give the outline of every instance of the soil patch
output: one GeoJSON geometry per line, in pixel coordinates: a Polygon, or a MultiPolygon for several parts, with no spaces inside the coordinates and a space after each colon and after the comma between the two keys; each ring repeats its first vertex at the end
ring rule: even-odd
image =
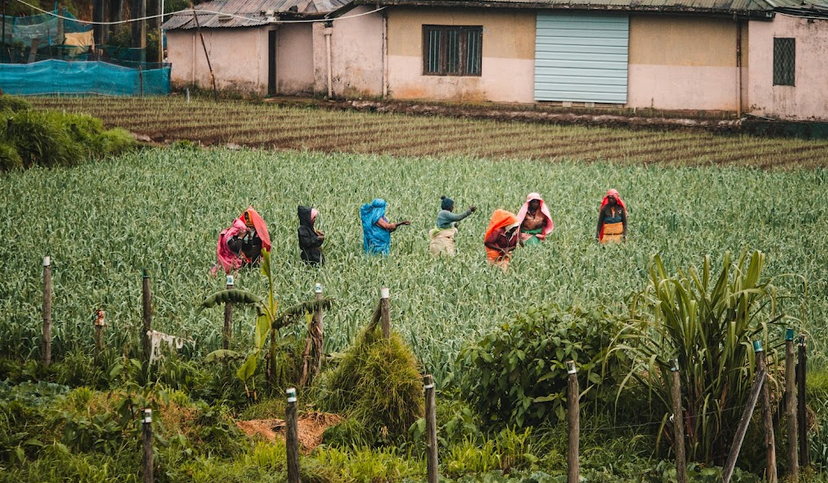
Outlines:
{"type": "MultiPolygon", "coordinates": [[[[329,427],[339,424],[343,418],[335,414],[313,412],[298,416],[298,436],[302,453],[307,454],[322,443],[322,433],[329,427]]],[[[286,422],[280,419],[263,419],[259,420],[252,420],[236,421],[237,427],[247,435],[253,437],[258,436],[269,442],[274,442],[277,437],[283,441],[285,440],[286,422]]]]}

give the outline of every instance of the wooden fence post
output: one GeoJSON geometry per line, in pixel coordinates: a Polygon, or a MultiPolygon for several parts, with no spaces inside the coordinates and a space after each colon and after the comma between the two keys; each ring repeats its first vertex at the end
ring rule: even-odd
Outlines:
{"type": "Polygon", "coordinates": [[[687,483],[687,470],[685,452],[685,442],[684,415],[682,407],[680,371],[677,358],[671,361],[672,385],[671,390],[674,434],[675,443],[676,464],[678,483],[687,483]]]}
{"type": "MultiPolygon", "coordinates": [[[[232,337],[232,302],[228,300],[225,304],[224,321],[222,348],[226,350],[229,349],[231,337],[232,337]]],[[[230,290],[234,288],[234,279],[232,275],[227,275],[226,280],[226,289],[230,290]]]]}
{"type": "Polygon", "coordinates": [[[324,333],[323,320],[324,310],[321,305],[323,298],[323,287],[321,283],[316,283],[314,288],[315,298],[318,304],[314,310],[312,320],[309,327],[309,334],[303,354],[303,360],[300,378],[300,386],[304,387],[308,385],[313,378],[320,372],[323,352],[324,333]]]}
{"type": "MultiPolygon", "coordinates": [[[[766,447],[766,451],[767,479],[768,483],[778,483],[777,474],[775,444],[775,440],[772,410],[770,400],[769,390],[766,383],[761,390],[764,436],[764,443],[766,447]]],[[[763,349],[760,341],[754,341],[753,344],[757,362],[757,371],[767,372],[766,354],[763,349]]]]}
{"type": "Polygon", "coordinates": [[[425,413],[427,445],[427,483],[438,483],[439,479],[438,445],[437,436],[435,388],[432,375],[424,375],[425,405],[425,413]]]}
{"type": "Polygon", "coordinates": [[[390,315],[390,292],[388,288],[382,286],[381,291],[381,299],[380,303],[381,309],[381,328],[384,339],[390,339],[391,334],[390,315]]]}
{"type": "Polygon", "coordinates": [[[739,453],[749,424],[756,405],[758,401],[761,390],[764,385],[766,376],[766,372],[763,370],[756,373],[746,407],[742,414],[726,463],[723,469],[722,479],[723,483],[729,483],[732,476],[739,453]]]}
{"type": "Polygon", "coordinates": [[[49,256],[43,257],[43,308],[42,312],[43,322],[43,357],[42,361],[44,366],[49,367],[51,360],[51,345],[52,323],[52,284],[51,261],[49,256]]]}
{"type": "Polygon", "coordinates": [[[787,451],[788,475],[791,482],[797,483],[799,476],[797,413],[797,397],[795,383],[795,358],[794,335],[793,329],[787,329],[785,337],[785,357],[786,408],[787,430],[787,451]]]}
{"type": "Polygon", "coordinates": [[[806,338],[805,334],[801,334],[799,339],[798,350],[797,379],[797,386],[798,395],[797,399],[798,405],[798,420],[799,440],[799,454],[801,467],[806,467],[810,466],[810,457],[808,445],[806,414],[806,369],[807,357],[806,338]]]}
{"type": "Polygon", "coordinates": [[[145,408],[143,412],[142,424],[143,428],[143,456],[142,460],[143,474],[143,483],[154,483],[153,454],[152,412],[151,408],[145,408]]]}
{"type": "Polygon", "coordinates": [[[288,483],[300,483],[300,472],[297,411],[296,402],[297,401],[295,388],[290,388],[286,390],[287,398],[286,414],[285,418],[286,424],[286,439],[287,471],[288,483]]]}
{"type": "Polygon", "coordinates": [[[150,333],[152,329],[152,325],[151,321],[152,317],[151,310],[151,293],[150,278],[147,269],[143,269],[142,282],[143,319],[142,347],[144,362],[149,366],[151,355],[151,348],[150,333]]]}
{"type": "Polygon", "coordinates": [[[580,478],[579,453],[579,435],[580,431],[579,424],[579,401],[580,393],[576,367],[574,361],[567,361],[568,382],[567,391],[567,398],[568,404],[567,408],[568,426],[568,453],[567,458],[568,476],[567,483],[578,483],[580,478]]]}
{"type": "Polygon", "coordinates": [[[93,323],[95,332],[95,357],[97,358],[103,350],[103,344],[102,331],[105,324],[105,312],[101,309],[97,309],[95,312],[95,318],[93,323]]]}

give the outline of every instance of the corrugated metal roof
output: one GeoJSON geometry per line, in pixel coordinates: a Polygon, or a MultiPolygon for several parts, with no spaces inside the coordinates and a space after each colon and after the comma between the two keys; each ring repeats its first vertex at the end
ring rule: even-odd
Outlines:
{"type": "MultiPolygon", "coordinates": [[[[286,14],[293,18],[298,17],[317,17],[334,11],[349,3],[349,0],[214,0],[200,4],[195,7],[199,25],[203,28],[227,28],[248,27],[264,25],[271,23],[265,13],[271,11],[277,14],[286,14]]],[[[167,30],[196,28],[193,12],[188,10],[174,15],[161,26],[167,30]]]]}
{"type": "MultiPolygon", "coordinates": [[[[583,10],[650,12],[702,13],[736,15],[751,17],[771,17],[775,7],[781,3],[800,3],[802,0],[353,0],[354,4],[361,5],[437,7],[533,9],[583,10]]],[[[824,4],[827,0],[810,0],[809,1],[824,4]]]]}

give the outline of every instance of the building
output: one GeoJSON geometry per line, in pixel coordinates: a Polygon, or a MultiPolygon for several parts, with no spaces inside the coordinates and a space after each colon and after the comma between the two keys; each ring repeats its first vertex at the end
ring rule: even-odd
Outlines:
{"type": "MultiPolygon", "coordinates": [[[[276,86],[266,92],[279,94],[312,93],[343,97],[387,97],[398,99],[532,103],[549,102],[580,106],[607,105],[668,110],[725,111],[799,120],[828,120],[828,60],[828,3],[798,3],[792,0],[447,0],[343,0],[341,5],[316,6],[314,12],[299,12],[314,23],[294,23],[282,17],[250,29],[277,34],[241,34],[230,28],[214,41],[234,44],[222,61],[221,74],[213,61],[219,86],[231,85],[240,90],[263,90],[268,66],[275,66],[276,86]],[[276,35],[277,56],[263,56],[262,37],[276,35]],[[251,71],[242,83],[239,70],[251,71]]],[[[189,68],[205,57],[194,53],[195,37],[189,34],[178,41],[180,26],[171,20],[166,25],[174,83],[207,67],[189,68]]],[[[221,19],[213,17],[202,32],[221,30],[221,19]]],[[[242,0],[215,1],[201,7],[228,5],[242,0]]],[[[259,9],[281,2],[256,1],[259,9]]],[[[191,78],[203,85],[203,76],[191,78]]]]}

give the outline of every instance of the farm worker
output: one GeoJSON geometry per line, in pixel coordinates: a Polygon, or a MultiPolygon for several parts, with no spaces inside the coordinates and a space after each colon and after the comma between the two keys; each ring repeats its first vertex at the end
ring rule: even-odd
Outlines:
{"type": "Polygon", "coordinates": [[[233,270],[246,266],[258,264],[262,249],[271,250],[271,243],[266,224],[252,206],[243,212],[241,216],[233,222],[232,226],[222,231],[219,236],[217,247],[218,263],[211,268],[211,273],[215,275],[220,264],[228,275],[233,270]]]}
{"type": "Polygon", "coordinates": [[[600,207],[597,227],[596,232],[596,237],[600,243],[604,244],[609,243],[617,243],[622,241],[626,241],[627,229],[627,212],[626,207],[617,190],[611,188],[603,199],[600,207]]]}
{"type": "Polygon", "coordinates": [[[457,224],[472,213],[476,211],[476,206],[471,206],[466,212],[459,214],[454,214],[454,200],[445,196],[441,196],[441,208],[437,214],[436,225],[430,232],[430,236],[431,240],[429,248],[431,254],[436,256],[444,254],[451,256],[455,256],[455,242],[454,237],[457,231],[457,224]]]}
{"type": "Polygon", "coordinates": [[[322,232],[315,229],[315,223],[319,214],[317,210],[311,207],[299,205],[297,211],[300,225],[298,229],[298,240],[301,253],[301,259],[311,265],[324,265],[325,258],[321,248],[326,236],[322,232]]]}
{"type": "Polygon", "coordinates": [[[509,262],[510,254],[518,245],[520,238],[518,235],[519,224],[516,217],[513,213],[500,209],[496,209],[492,216],[485,235],[484,244],[486,249],[488,262],[492,265],[496,265],[507,271],[509,262]]]}
{"type": "Polygon", "coordinates": [[[545,240],[548,234],[552,232],[554,228],[554,224],[547,206],[539,193],[530,193],[527,197],[526,201],[517,214],[517,219],[520,224],[519,233],[522,242],[527,245],[536,245],[545,240]]]}
{"type": "Polygon", "coordinates": [[[394,231],[401,225],[410,225],[410,221],[406,220],[398,223],[390,223],[385,216],[387,205],[385,200],[378,198],[367,204],[361,207],[360,214],[363,230],[364,251],[368,255],[374,255],[379,254],[384,256],[388,255],[390,248],[390,233],[394,231]]]}

